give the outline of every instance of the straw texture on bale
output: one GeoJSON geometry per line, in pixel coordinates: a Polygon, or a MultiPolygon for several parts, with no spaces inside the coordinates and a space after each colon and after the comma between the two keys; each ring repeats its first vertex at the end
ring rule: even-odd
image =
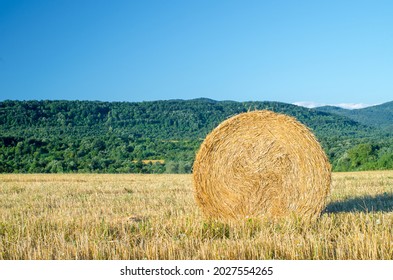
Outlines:
{"type": "Polygon", "coordinates": [[[313,219],[318,217],[325,206],[327,196],[330,190],[331,176],[331,168],[325,153],[312,133],[302,124],[295,119],[285,115],[265,110],[239,114],[224,121],[209,134],[202,144],[197,154],[193,168],[193,176],[195,197],[204,214],[214,218],[235,219],[249,217],[281,217],[293,215],[313,219]]]}

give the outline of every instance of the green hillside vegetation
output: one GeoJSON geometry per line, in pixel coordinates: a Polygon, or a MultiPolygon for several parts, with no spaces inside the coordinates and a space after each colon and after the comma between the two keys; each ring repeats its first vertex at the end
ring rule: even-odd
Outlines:
{"type": "Polygon", "coordinates": [[[316,108],[316,110],[324,112],[336,114],[341,116],[345,116],[354,120],[362,124],[369,126],[379,127],[387,130],[393,132],[393,102],[388,102],[383,104],[359,109],[350,110],[332,106],[325,106],[316,108]]]}
{"type": "Polygon", "coordinates": [[[349,170],[388,169],[393,167],[393,158],[392,143],[389,132],[382,126],[373,126],[358,122],[347,116],[276,102],[250,102],[216,101],[204,98],[192,100],[176,100],[145,102],[52,101],[0,101],[0,172],[5,173],[80,173],[84,172],[109,173],[189,173],[197,150],[206,135],[221,122],[229,117],[239,113],[254,110],[267,109],[293,116],[310,128],[321,142],[335,170],[344,171],[349,170]]]}

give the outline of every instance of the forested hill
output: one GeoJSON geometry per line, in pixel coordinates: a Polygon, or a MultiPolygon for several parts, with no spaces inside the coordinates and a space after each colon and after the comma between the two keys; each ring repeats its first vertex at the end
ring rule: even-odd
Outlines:
{"type": "Polygon", "coordinates": [[[326,106],[315,108],[317,110],[323,112],[331,113],[339,115],[348,117],[356,121],[365,125],[377,127],[385,129],[393,132],[393,102],[388,102],[383,104],[378,105],[359,109],[350,110],[332,106],[326,106]]]}
{"type": "Polygon", "coordinates": [[[138,103],[122,102],[68,101],[6,101],[0,103],[0,126],[3,134],[10,134],[14,136],[35,137],[42,137],[74,133],[76,137],[93,135],[111,134],[154,139],[177,140],[202,138],[217,125],[225,119],[233,115],[251,110],[267,109],[293,116],[310,127],[316,134],[322,137],[328,137],[332,135],[347,136],[365,136],[370,134],[370,128],[360,124],[348,118],[284,103],[272,102],[250,102],[216,101],[208,99],[197,99],[193,100],[178,100],[143,102],[138,103]]]}
{"type": "Polygon", "coordinates": [[[177,172],[190,172],[195,153],[206,134],[221,122],[233,115],[251,110],[267,109],[293,116],[311,128],[322,143],[335,168],[341,170],[365,168],[370,156],[374,156],[374,168],[389,168],[386,162],[383,167],[378,161],[381,156],[389,154],[387,133],[382,130],[359,123],[347,117],[279,102],[250,102],[216,101],[208,99],[196,99],[194,100],[175,100],[131,103],[127,102],[69,101],[5,101],[0,103],[0,172],[144,172],[148,173],[177,172]],[[372,151],[363,161],[353,163],[349,152],[361,145],[370,145],[372,151]]]}

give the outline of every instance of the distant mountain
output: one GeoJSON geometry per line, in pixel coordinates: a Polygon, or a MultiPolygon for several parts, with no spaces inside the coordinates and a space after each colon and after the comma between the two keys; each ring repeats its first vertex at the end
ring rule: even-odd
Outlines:
{"type": "Polygon", "coordinates": [[[340,107],[328,105],[324,105],[326,106],[314,107],[315,110],[323,112],[337,114],[341,115],[345,115],[346,111],[352,111],[349,109],[345,109],[340,107]]]}
{"type": "Polygon", "coordinates": [[[388,102],[386,103],[361,109],[356,109],[352,110],[344,109],[338,107],[330,106],[317,107],[315,110],[347,117],[359,123],[369,126],[381,128],[391,131],[393,131],[393,102],[388,102]]]}

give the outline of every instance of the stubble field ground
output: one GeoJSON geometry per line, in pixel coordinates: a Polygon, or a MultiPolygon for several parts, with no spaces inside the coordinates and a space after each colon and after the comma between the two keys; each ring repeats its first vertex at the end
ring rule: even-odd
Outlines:
{"type": "Polygon", "coordinates": [[[277,220],[250,219],[239,222],[223,222],[211,220],[204,217],[194,201],[191,175],[147,175],[49,174],[0,174],[0,259],[193,259],[393,259],[393,171],[379,171],[377,172],[334,173],[331,193],[325,210],[319,219],[313,222],[302,221],[299,217],[277,220]]]}

